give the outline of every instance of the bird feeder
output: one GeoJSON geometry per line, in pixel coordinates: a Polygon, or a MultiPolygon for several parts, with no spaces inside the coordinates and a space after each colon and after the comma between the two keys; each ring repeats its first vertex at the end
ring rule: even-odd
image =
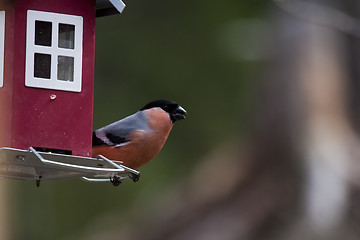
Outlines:
{"type": "Polygon", "coordinates": [[[95,18],[121,13],[125,6],[121,0],[78,0],[74,1],[54,0],[16,0],[0,6],[0,176],[5,177],[40,181],[73,177],[83,177],[87,180],[92,181],[91,177],[110,177],[116,186],[122,178],[129,176],[136,180],[139,172],[107,159],[101,156],[91,159],[94,79],[95,31],[95,18]]]}

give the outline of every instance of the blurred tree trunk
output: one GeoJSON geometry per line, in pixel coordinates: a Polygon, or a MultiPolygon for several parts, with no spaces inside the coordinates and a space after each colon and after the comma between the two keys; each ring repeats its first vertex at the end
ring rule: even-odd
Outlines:
{"type": "Polygon", "coordinates": [[[10,237],[11,231],[11,225],[10,210],[9,191],[7,183],[4,181],[0,181],[0,197],[1,195],[0,202],[0,239],[5,240],[13,239],[10,237]]]}
{"type": "MultiPolygon", "coordinates": [[[[273,70],[283,74],[282,81],[292,82],[291,99],[293,104],[288,113],[291,117],[291,121],[294,144],[303,165],[303,183],[304,183],[301,212],[295,225],[283,239],[337,239],[341,238],[354,239],[354,229],[350,229],[346,226],[348,221],[350,187],[354,175],[359,173],[353,169],[358,169],[357,159],[359,155],[358,147],[359,141],[353,123],[356,119],[351,119],[359,107],[359,102],[353,102],[352,107],[349,103],[352,97],[350,89],[359,84],[354,84],[354,77],[348,66],[354,60],[349,57],[347,37],[352,32],[341,32],[348,28],[342,20],[347,13],[337,11],[344,9],[344,2],[337,0],[331,1],[307,1],[311,4],[303,5],[304,1],[287,1],[281,6],[288,11],[278,16],[279,36],[277,49],[282,52],[277,58],[281,67],[273,70]]],[[[353,3],[357,1],[346,1],[353,3]]],[[[280,94],[281,89],[277,89],[280,94]]]]}

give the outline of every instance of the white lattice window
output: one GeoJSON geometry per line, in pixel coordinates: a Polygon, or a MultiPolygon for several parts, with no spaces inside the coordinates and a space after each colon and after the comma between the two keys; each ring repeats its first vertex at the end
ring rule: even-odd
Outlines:
{"type": "Polygon", "coordinates": [[[29,87],[33,87],[68,91],[81,92],[82,65],[83,19],[81,16],[70,15],[28,10],[27,14],[26,55],[26,68],[25,85],[29,87]]]}
{"type": "Polygon", "coordinates": [[[3,87],[4,75],[4,52],[5,34],[5,11],[0,11],[0,87],[3,87]]]}

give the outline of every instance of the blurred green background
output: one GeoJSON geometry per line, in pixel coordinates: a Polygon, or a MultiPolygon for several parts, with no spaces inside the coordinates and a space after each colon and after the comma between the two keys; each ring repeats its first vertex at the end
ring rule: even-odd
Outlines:
{"type": "Polygon", "coordinates": [[[188,118],[175,125],[163,149],[154,161],[142,167],[140,181],[136,183],[129,181],[115,187],[110,184],[84,182],[77,179],[43,182],[38,189],[33,182],[5,180],[11,190],[11,217],[13,239],[32,240],[63,239],[110,240],[114,239],[171,240],[193,239],[198,240],[248,240],[359,239],[360,211],[359,151],[360,85],[360,39],[360,5],[358,0],[303,0],[246,1],[234,0],[212,1],[197,0],[185,2],[128,0],[123,14],[96,19],[94,129],[99,128],[133,113],[149,101],[157,99],[172,99],[188,110],[188,118]]]}

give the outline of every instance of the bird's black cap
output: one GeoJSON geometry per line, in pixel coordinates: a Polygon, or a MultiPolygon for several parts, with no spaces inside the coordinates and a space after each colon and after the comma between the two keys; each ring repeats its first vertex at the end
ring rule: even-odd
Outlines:
{"type": "Polygon", "coordinates": [[[184,108],[183,109],[180,105],[173,101],[169,100],[156,100],[147,104],[142,108],[139,111],[144,110],[156,107],[158,107],[169,113],[172,122],[174,122],[178,120],[185,119],[187,113],[184,108]]]}

